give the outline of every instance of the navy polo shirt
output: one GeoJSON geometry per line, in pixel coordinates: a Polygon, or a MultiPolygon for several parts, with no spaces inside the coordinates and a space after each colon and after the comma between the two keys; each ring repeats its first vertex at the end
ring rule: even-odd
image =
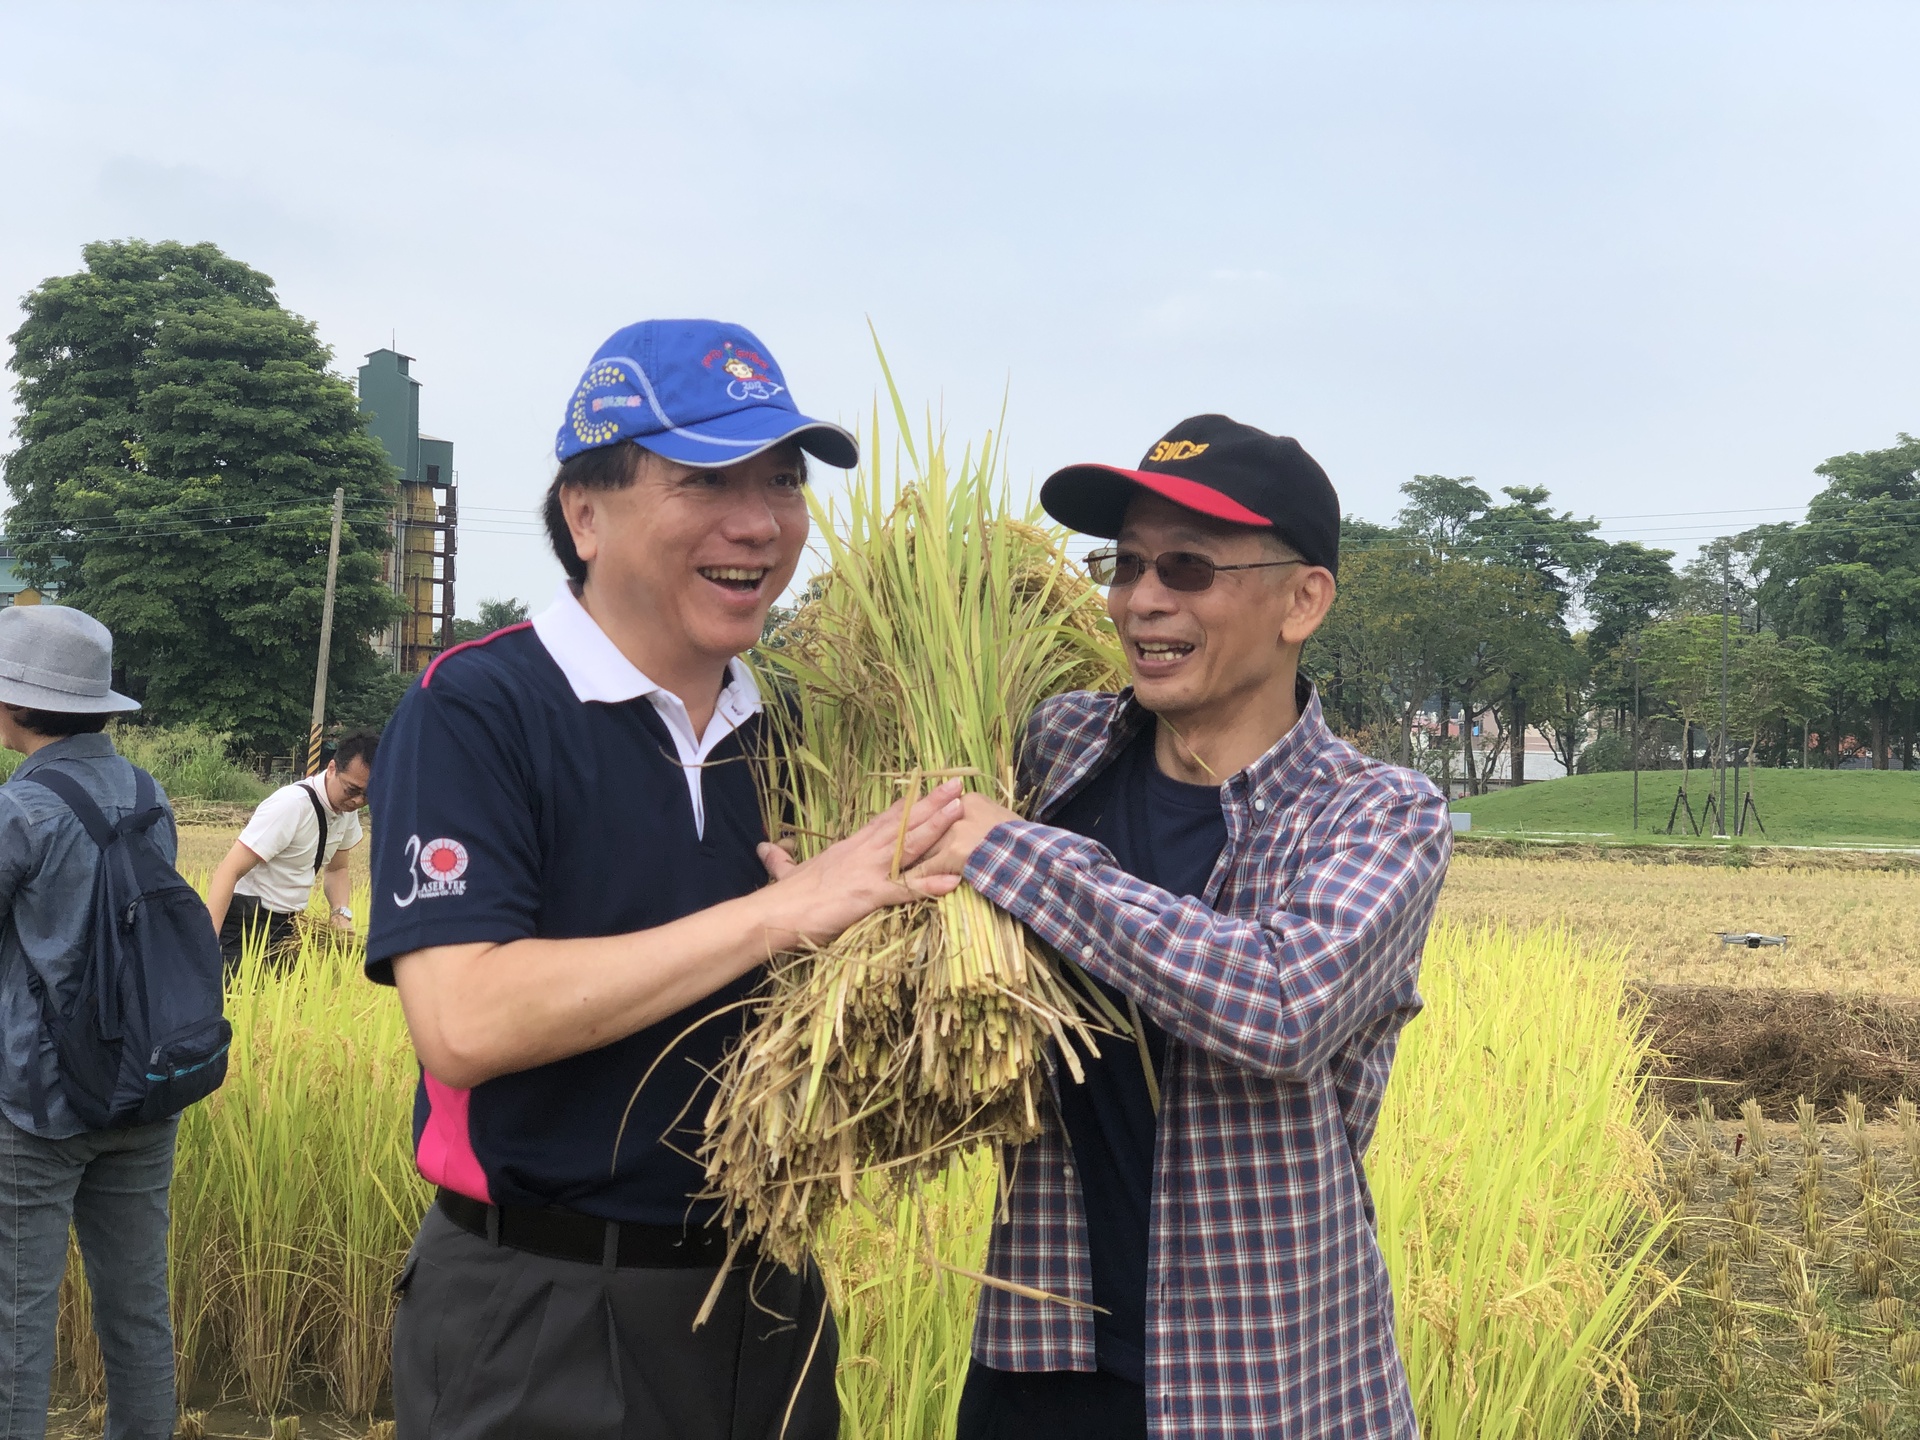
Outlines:
{"type": "MultiPolygon", "coordinates": [[[[1062,1120],[1078,1169],[1087,1223],[1092,1301],[1109,1313],[1095,1316],[1096,1361],[1100,1369],[1144,1385],[1149,1220],[1157,1121],[1137,1043],[1102,1036],[1099,1058],[1082,1059],[1086,1082],[1077,1085],[1063,1071],[1059,1090],[1062,1120]]],[[[1100,842],[1126,872],[1177,895],[1201,896],[1227,838],[1219,786],[1186,784],[1164,774],[1154,758],[1155,726],[1148,724],[1115,759],[1046,822],[1100,842]]],[[[1156,1074],[1164,1074],[1165,1032],[1142,1014],[1141,1025],[1156,1074]]],[[[1128,998],[1116,988],[1095,979],[1124,1016],[1128,998]]]]}
{"type": "MultiPolygon", "coordinates": [[[[629,693],[646,679],[624,662],[572,597],[563,597],[558,659],[541,637],[550,615],[443,654],[406,696],[383,736],[371,785],[373,905],[366,971],[376,982],[391,983],[393,958],[436,945],[615,935],[651,928],[751,892],[766,881],[755,847],[764,837],[749,750],[759,732],[757,696],[723,693],[719,715],[739,722],[691,767],[654,698],[629,693]],[[697,823],[690,774],[697,785],[705,826],[697,823]],[[595,664],[631,678],[593,674],[595,664]]],[[[692,1198],[705,1187],[697,1154],[715,1069],[746,1021],[738,1002],[762,977],[757,969],[668,1019],[607,1046],[462,1090],[422,1073],[414,1114],[417,1163],[427,1180],[488,1203],[560,1207],[607,1219],[667,1226],[707,1221],[717,1205],[692,1198]]],[[[736,664],[727,683],[751,692],[751,678],[736,664]]]]}

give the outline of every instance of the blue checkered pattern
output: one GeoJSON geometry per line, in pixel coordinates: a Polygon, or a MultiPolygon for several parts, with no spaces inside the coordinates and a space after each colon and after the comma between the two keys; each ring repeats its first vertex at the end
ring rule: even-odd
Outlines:
{"type": "MultiPolygon", "coordinates": [[[[1123,872],[1099,844],[1035,821],[1008,822],[994,829],[968,862],[967,879],[1057,950],[1128,993],[1169,1033],[1152,1198],[1147,1349],[1150,1432],[1156,1437],[1417,1437],[1418,1430],[1393,1331],[1393,1301],[1363,1167],[1402,1026],[1420,1010],[1416,972],[1451,846],[1445,802],[1425,777],[1368,759],[1327,731],[1317,697],[1304,685],[1302,718],[1273,750],[1222,787],[1228,840],[1202,901],[1156,889],[1123,872]]],[[[999,1278],[1084,1301],[1091,1297],[1085,1217],[1068,1144],[1052,1113],[1039,1139],[1009,1156],[1008,1223],[994,1225],[987,1270],[999,1278]]],[[[1042,817],[1055,811],[1150,718],[1126,695],[1074,693],[1045,702],[1029,724],[1022,768],[1042,817]]],[[[1095,1369],[1091,1312],[983,1288],[973,1354],[1003,1371],[1095,1369]]]]}

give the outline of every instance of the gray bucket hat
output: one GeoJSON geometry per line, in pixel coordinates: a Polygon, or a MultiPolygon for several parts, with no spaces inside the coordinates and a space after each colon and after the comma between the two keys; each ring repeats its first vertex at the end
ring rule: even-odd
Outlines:
{"type": "Polygon", "coordinates": [[[14,606],[0,608],[0,702],[53,713],[94,714],[140,710],[139,703],[111,689],[112,634],[103,624],[78,609],[58,605],[14,606]]]}

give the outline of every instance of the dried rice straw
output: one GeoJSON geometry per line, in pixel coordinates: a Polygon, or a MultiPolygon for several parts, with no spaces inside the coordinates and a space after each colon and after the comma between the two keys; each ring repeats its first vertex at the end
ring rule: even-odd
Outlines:
{"type": "MultiPolygon", "coordinates": [[[[769,833],[793,837],[802,859],[925,783],[958,774],[1016,809],[1015,751],[1032,707],[1062,689],[1112,686],[1121,666],[1099,594],[1064,552],[1061,533],[1012,514],[992,438],[950,469],[941,438],[929,433],[922,466],[895,394],[894,407],[915,478],[884,483],[880,465],[856,479],[844,521],[833,508],[814,510],[833,565],[789,626],[757,657],[773,733],[761,779],[769,833]]],[[[753,1022],[723,1064],[702,1153],[711,1190],[724,1201],[736,1236],[757,1237],[762,1254],[796,1265],[829,1209],[853,1201],[858,1175],[878,1172],[903,1185],[934,1173],[964,1148],[1030,1140],[1038,1131],[1044,1051],[1051,1040],[1077,1078],[1076,1045],[1094,1051],[1094,1031],[1119,1029],[1015,921],[964,884],[948,897],[874,913],[828,945],[776,960],[753,1022]]]]}

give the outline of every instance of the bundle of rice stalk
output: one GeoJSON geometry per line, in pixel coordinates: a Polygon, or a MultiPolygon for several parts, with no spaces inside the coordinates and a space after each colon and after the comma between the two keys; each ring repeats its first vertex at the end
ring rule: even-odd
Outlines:
{"type": "MultiPolygon", "coordinates": [[[[878,464],[856,477],[846,511],[814,505],[832,568],[758,662],[773,733],[761,780],[769,833],[791,836],[802,860],[927,784],[951,775],[1017,809],[1015,751],[1032,707],[1062,689],[1111,686],[1121,664],[1099,594],[1064,552],[1062,534],[1013,513],[992,438],[950,466],[942,438],[928,432],[924,465],[894,397],[911,480],[896,459],[890,482],[878,464]]],[[[855,1198],[857,1176],[876,1173],[904,1183],[934,1173],[960,1150],[988,1142],[1021,1143],[1037,1134],[1045,1047],[1051,1039],[1077,1075],[1076,1043],[1090,1049],[1109,1014],[1012,919],[964,885],[946,897],[877,913],[825,946],[777,960],[747,1033],[727,1058],[708,1117],[704,1158],[711,1187],[728,1205],[736,1235],[757,1237],[764,1254],[795,1264],[828,1211],[855,1198]]]]}

